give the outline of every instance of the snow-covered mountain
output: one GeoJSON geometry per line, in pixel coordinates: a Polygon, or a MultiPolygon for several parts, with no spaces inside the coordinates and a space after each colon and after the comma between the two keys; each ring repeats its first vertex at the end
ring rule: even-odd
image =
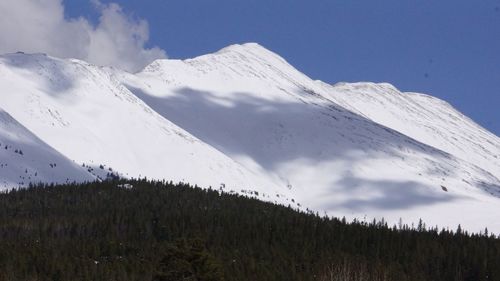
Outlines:
{"type": "MultiPolygon", "coordinates": [[[[97,176],[95,170],[110,169],[126,177],[145,177],[181,181],[254,195],[260,199],[298,206],[331,215],[365,219],[384,218],[390,222],[416,222],[421,218],[429,224],[455,228],[459,224],[475,231],[486,228],[500,233],[500,139],[454,109],[443,101],[422,94],[402,93],[389,84],[358,83],[329,85],[306,77],[280,57],[257,44],[232,45],[215,53],[186,60],[157,60],[138,73],[132,74],[117,69],[94,66],[79,60],[62,60],[43,55],[9,54],[0,57],[0,106],[16,125],[27,133],[17,139],[21,150],[24,139],[37,139],[35,143],[65,158],[58,166],[70,166],[81,172],[80,166],[93,167],[91,175],[71,174],[63,170],[53,177],[80,181],[97,176]]],[[[16,184],[13,180],[25,171],[21,168],[6,175],[0,170],[0,181],[16,184]]],[[[6,158],[9,165],[28,166],[16,158],[6,158]]],[[[5,135],[14,130],[2,124],[5,135]]]]}
{"type": "Polygon", "coordinates": [[[111,72],[79,60],[62,60],[42,55],[9,54],[0,58],[0,88],[2,92],[1,107],[34,134],[70,159],[83,166],[88,167],[94,172],[101,170],[117,172],[126,177],[144,177],[188,182],[202,186],[218,188],[225,186],[240,190],[251,190],[260,191],[260,195],[267,192],[267,196],[281,194],[288,198],[288,190],[279,188],[266,174],[254,174],[231,158],[201,141],[189,133],[158,114],[124,87],[111,72]]]}

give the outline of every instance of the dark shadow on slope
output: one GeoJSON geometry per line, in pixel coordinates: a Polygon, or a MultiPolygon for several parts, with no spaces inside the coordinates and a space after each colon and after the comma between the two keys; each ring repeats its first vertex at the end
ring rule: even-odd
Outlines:
{"type": "MultiPolygon", "coordinates": [[[[182,88],[164,98],[151,96],[136,88],[126,84],[127,88],[162,116],[188,132],[226,154],[233,156],[246,156],[251,158],[266,170],[275,171],[281,164],[300,159],[313,163],[318,163],[340,159],[352,164],[371,157],[380,152],[391,157],[397,157],[404,161],[405,151],[417,151],[442,159],[450,159],[450,155],[412,139],[398,132],[355,114],[333,103],[319,104],[321,97],[317,100],[307,99],[307,95],[315,93],[302,92],[298,94],[297,102],[284,102],[257,98],[246,93],[235,93],[236,99],[222,98],[210,92],[196,90],[189,88],[182,88]]],[[[357,181],[362,183],[374,185],[380,192],[382,196],[368,200],[353,199],[344,203],[342,207],[356,208],[365,206],[386,209],[411,208],[416,206],[456,200],[453,196],[438,196],[420,193],[421,187],[416,182],[372,181],[345,176],[341,183],[347,188],[356,188],[348,183],[357,181]],[[405,188],[403,192],[398,192],[401,188],[405,188]]],[[[334,174],[342,171],[330,171],[334,174]]]]}
{"type": "MultiPolygon", "coordinates": [[[[407,210],[415,207],[427,205],[432,205],[445,202],[449,202],[467,198],[448,193],[432,190],[426,186],[414,181],[399,181],[377,180],[371,180],[357,177],[349,173],[343,176],[336,186],[342,190],[344,195],[349,192],[357,194],[366,192],[372,195],[367,199],[360,199],[359,196],[353,196],[341,203],[337,204],[332,204],[328,203],[320,206],[326,210],[335,210],[338,208],[346,208],[355,211],[362,211],[368,209],[391,210],[407,210]]],[[[333,190],[325,193],[320,197],[327,199],[331,197],[333,202],[335,194],[339,190],[333,190]]]]}
{"type": "Polygon", "coordinates": [[[178,90],[175,96],[160,98],[146,94],[139,89],[127,85],[127,88],[157,112],[164,117],[203,141],[229,154],[250,156],[264,168],[273,170],[278,164],[297,159],[328,160],[328,158],[345,157],[349,158],[353,148],[364,149],[368,153],[372,150],[382,151],[398,155],[407,147],[436,155],[446,156],[446,154],[433,148],[415,141],[391,129],[382,126],[338,106],[324,107],[303,100],[295,103],[276,102],[253,97],[245,93],[237,93],[238,97],[236,101],[220,98],[209,92],[185,88],[178,90]],[[223,123],[224,133],[219,133],[223,123]],[[229,105],[223,105],[219,102],[227,102],[229,105]],[[294,128],[287,128],[291,123],[294,128]]]}

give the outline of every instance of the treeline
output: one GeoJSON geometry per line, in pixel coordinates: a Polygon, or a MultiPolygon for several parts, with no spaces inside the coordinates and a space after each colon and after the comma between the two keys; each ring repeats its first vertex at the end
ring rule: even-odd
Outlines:
{"type": "Polygon", "coordinates": [[[248,198],[206,190],[182,184],[136,180],[54,186],[39,186],[13,191],[0,195],[0,280],[173,280],[318,280],[322,281],[403,280],[500,280],[500,240],[486,233],[478,234],[425,228],[422,224],[414,228],[406,226],[388,226],[383,222],[364,223],[324,217],[248,198]]]}

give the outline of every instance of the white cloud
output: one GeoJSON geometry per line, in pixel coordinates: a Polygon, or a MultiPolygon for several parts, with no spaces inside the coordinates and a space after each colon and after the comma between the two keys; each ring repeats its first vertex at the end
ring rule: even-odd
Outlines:
{"type": "Polygon", "coordinates": [[[146,48],[145,45],[149,39],[149,31],[147,21],[133,18],[125,14],[118,4],[103,4],[96,0],[91,0],[100,13],[99,22],[95,26],[85,18],[78,18],[68,19],[64,17],[64,7],[61,0],[0,0],[0,53],[6,53],[19,51],[30,52],[43,52],[57,57],[82,59],[95,64],[115,66],[132,72],[140,69],[155,59],[167,57],[165,51],[157,47],[146,48]]]}

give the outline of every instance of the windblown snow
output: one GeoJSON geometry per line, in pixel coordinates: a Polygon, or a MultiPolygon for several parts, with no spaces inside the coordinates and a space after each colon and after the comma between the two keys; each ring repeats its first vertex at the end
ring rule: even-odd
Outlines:
{"type": "Polygon", "coordinates": [[[157,60],[138,73],[132,74],[114,68],[98,67],[79,60],[63,60],[39,54],[7,54],[0,57],[0,184],[2,188],[25,186],[31,182],[48,182],[85,181],[105,178],[110,172],[126,177],[144,177],[185,182],[248,195],[261,199],[311,210],[324,214],[369,220],[383,218],[390,223],[416,223],[421,218],[430,226],[457,228],[458,224],[472,231],[487,229],[500,234],[500,139],[475,123],[444,101],[422,94],[400,92],[390,84],[360,83],[341,83],[332,85],[312,80],[288,64],[284,59],[255,43],[230,46],[214,53],[187,60],[157,60]]]}

